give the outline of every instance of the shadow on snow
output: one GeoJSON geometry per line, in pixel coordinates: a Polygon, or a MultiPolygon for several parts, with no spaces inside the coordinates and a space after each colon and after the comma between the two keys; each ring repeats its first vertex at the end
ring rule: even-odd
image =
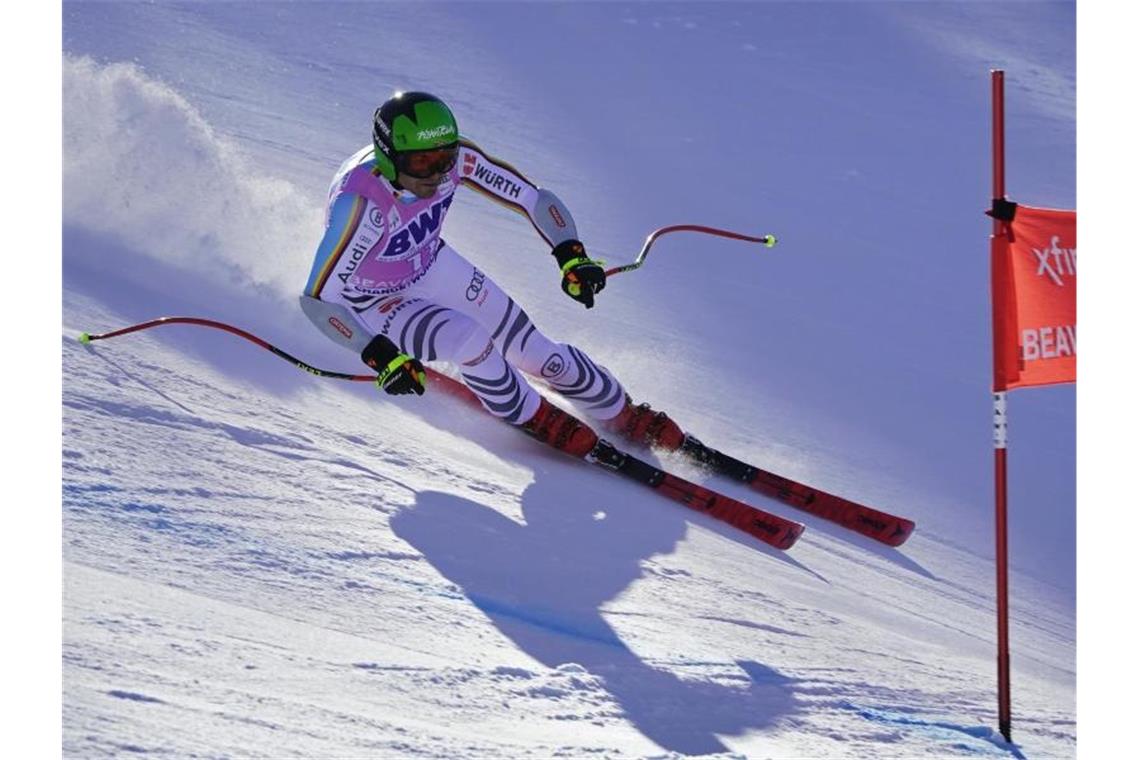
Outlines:
{"type": "Polygon", "coordinates": [[[517,523],[489,507],[448,493],[420,492],[415,505],[392,518],[393,532],[417,548],[444,577],[462,588],[465,595],[522,651],[551,669],[576,663],[598,678],[635,728],[666,750],[688,754],[706,754],[727,751],[717,734],[738,734],[751,729],[762,729],[796,710],[791,680],[758,662],[737,662],[747,676],[739,687],[706,681],[688,680],[646,662],[630,649],[603,615],[601,608],[642,575],[641,562],[657,554],[671,552],[686,532],[685,515],[649,499],[630,499],[624,483],[584,477],[579,485],[567,489],[567,479],[539,476],[521,497],[525,524],[517,523]]]}

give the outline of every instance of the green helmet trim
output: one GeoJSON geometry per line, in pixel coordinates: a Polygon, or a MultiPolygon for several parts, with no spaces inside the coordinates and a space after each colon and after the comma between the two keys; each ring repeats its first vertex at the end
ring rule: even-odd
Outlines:
{"type": "Polygon", "coordinates": [[[435,149],[455,143],[458,139],[458,130],[455,120],[447,106],[437,101],[423,101],[414,104],[415,121],[403,114],[396,116],[391,126],[391,139],[393,148],[398,152],[435,149]]]}
{"type": "Polygon", "coordinates": [[[390,181],[396,181],[398,174],[396,168],[393,162],[385,153],[379,144],[374,144],[374,154],[376,169],[380,174],[390,181]]]}
{"type": "Polygon", "coordinates": [[[396,180],[398,172],[395,162],[396,155],[400,153],[434,149],[455,144],[459,138],[457,122],[449,108],[438,98],[428,93],[418,92],[398,92],[378,109],[374,116],[373,133],[377,171],[391,181],[396,180]]]}

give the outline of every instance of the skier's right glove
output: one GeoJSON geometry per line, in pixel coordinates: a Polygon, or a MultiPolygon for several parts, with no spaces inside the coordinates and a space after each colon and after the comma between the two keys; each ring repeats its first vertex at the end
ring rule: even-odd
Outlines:
{"type": "Polygon", "coordinates": [[[361,353],[363,362],[378,372],[376,385],[388,394],[397,395],[412,393],[423,395],[426,385],[426,374],[423,364],[418,360],[405,353],[400,352],[394,343],[384,335],[376,335],[361,353]]]}
{"type": "Polygon", "coordinates": [[[561,269],[563,277],[561,285],[564,292],[590,309],[594,306],[594,296],[605,288],[606,274],[601,262],[588,257],[581,242],[574,239],[568,239],[551,250],[561,269]]]}

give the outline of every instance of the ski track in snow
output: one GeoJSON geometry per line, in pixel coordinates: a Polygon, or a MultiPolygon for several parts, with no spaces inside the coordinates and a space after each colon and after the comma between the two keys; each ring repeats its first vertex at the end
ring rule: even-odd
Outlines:
{"type": "MultiPolygon", "coordinates": [[[[80,346],[74,327],[122,322],[82,296],[68,296],[64,362],[84,368],[65,393],[65,724],[85,728],[65,735],[65,754],[86,757],[137,751],[160,755],[485,757],[650,756],[654,753],[852,757],[1005,756],[1012,751],[984,725],[992,697],[988,601],[965,584],[939,576],[963,558],[920,532],[901,553],[859,538],[812,530],[787,554],[770,550],[619,481],[542,451],[488,419],[473,423],[482,440],[462,441],[392,402],[318,386],[288,397],[250,394],[224,376],[180,359],[156,334],[80,346]],[[378,418],[410,434],[397,443],[369,428],[378,418]]],[[[1063,612],[1017,607],[1019,733],[1062,757],[1073,739],[1069,708],[1057,706],[1053,683],[1072,680],[1071,667],[1054,654],[1066,650],[1063,612]]],[[[794,517],[794,510],[753,498],[753,502],[794,517]]],[[[471,412],[455,402],[440,419],[471,412]]]]}

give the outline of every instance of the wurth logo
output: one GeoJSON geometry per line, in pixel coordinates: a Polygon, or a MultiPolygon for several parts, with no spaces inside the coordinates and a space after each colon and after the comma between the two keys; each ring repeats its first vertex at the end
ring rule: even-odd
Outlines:
{"type": "Polygon", "coordinates": [[[522,186],[512,181],[501,174],[493,171],[483,165],[479,165],[474,172],[475,177],[481,181],[487,187],[514,198],[519,198],[522,191],[522,186]]]}
{"type": "Polygon", "coordinates": [[[475,170],[478,160],[475,155],[468,153],[464,155],[463,168],[462,169],[464,176],[470,176],[475,170]]]}
{"type": "Polygon", "coordinates": [[[1076,248],[1061,248],[1059,244],[1061,240],[1060,236],[1053,235],[1050,242],[1050,247],[1043,249],[1032,249],[1038,264],[1037,275],[1047,277],[1058,286],[1064,286],[1064,276],[1076,277],[1076,248]]]}

